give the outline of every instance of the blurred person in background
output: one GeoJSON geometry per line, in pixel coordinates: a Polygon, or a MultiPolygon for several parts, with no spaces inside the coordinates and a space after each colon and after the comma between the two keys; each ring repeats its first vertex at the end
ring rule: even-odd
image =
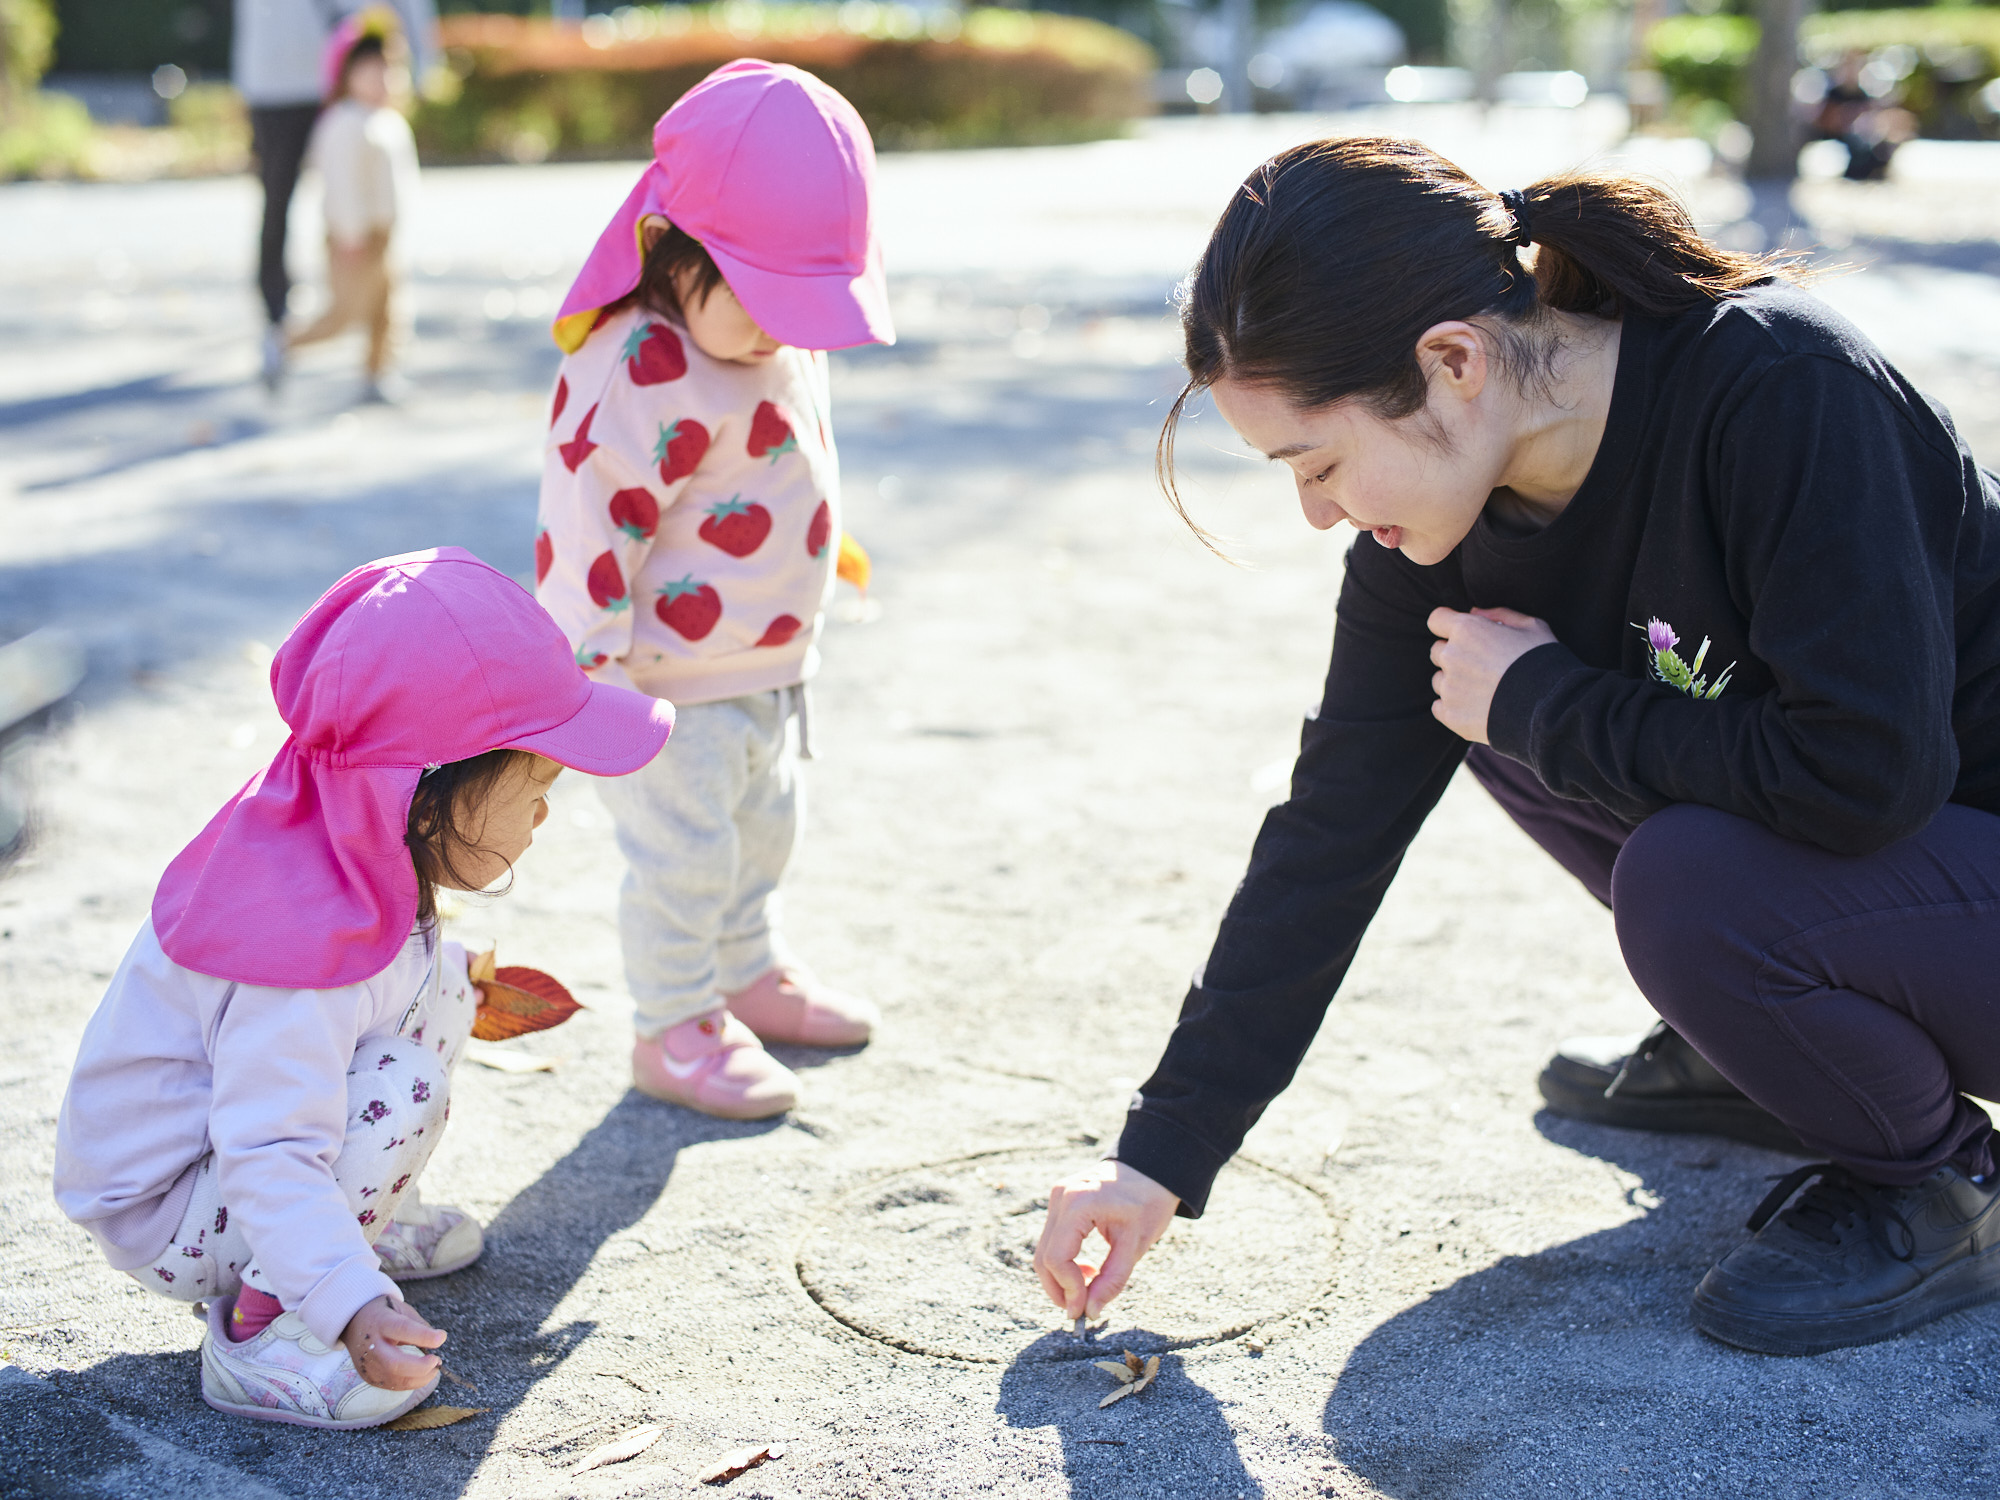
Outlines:
{"type": "Polygon", "coordinates": [[[397,384],[389,365],[408,321],[397,263],[396,229],[406,221],[416,193],[417,159],[410,127],[394,103],[409,92],[395,16],[384,6],[343,19],[326,48],[323,68],[327,103],[314,129],[309,156],[320,175],[327,242],[329,302],[308,326],[279,337],[278,370],[291,350],[361,326],[367,335],[363,401],[393,402],[397,384]]]}
{"type": "MultiPolygon", "coordinates": [[[[282,328],[290,285],[285,256],[288,211],[309,140],[322,103],[321,56],[335,28],[351,13],[363,8],[354,0],[235,0],[231,78],[248,105],[253,149],[264,197],[257,280],[268,320],[263,349],[263,378],[274,389],[283,370],[284,344],[282,328]]],[[[435,60],[435,12],[432,0],[394,0],[415,77],[422,78],[435,60]]]]}
{"type": "Polygon", "coordinates": [[[1917,134],[1917,117],[1898,104],[1894,90],[1871,89],[1870,60],[1865,52],[1852,48],[1825,72],[1825,90],[1813,118],[1816,138],[1837,140],[1847,149],[1849,160],[1843,175],[1851,181],[1873,181],[1885,178],[1896,148],[1917,134]]]}

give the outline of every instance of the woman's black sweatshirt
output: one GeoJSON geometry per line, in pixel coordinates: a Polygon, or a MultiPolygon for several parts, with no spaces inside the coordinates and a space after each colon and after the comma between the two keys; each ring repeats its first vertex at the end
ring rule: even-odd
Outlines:
{"type": "Polygon", "coordinates": [[[1350,549],[1322,705],[1305,724],[1289,800],[1268,814],[1209,957],[1189,992],[1160,1064],[1135,1100],[1115,1154],[1202,1212],[1214,1177],[1268,1104],[1292,1079],[1412,838],[1443,792],[1467,746],[1432,716],[1430,611],[1503,605],[1546,620],[1557,639],[1519,658],[1499,683],[1488,721],[1493,748],[1530,766],[1554,793],[1600,804],[1633,826],[1673,802],[1703,803],[1841,854],[1863,855],[1922,829],[1946,800],[2000,814],[2000,479],[1978,467],[1943,410],[1916,391],[1854,327],[1807,293],[1779,284],[1668,319],[1625,318],[1607,427],[1583,486],[1556,520],[1536,533],[1507,532],[1487,514],[1444,562],[1420,567],[1364,535],[1350,549]],[[1655,617],[1672,627],[1688,660],[1708,637],[1705,677],[1735,668],[1720,698],[1697,701],[1651,679],[1644,626],[1655,617]]]}

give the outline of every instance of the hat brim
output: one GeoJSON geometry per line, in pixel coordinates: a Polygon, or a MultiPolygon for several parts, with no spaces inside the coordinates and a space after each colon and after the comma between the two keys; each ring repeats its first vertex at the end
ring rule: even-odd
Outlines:
{"type": "Polygon", "coordinates": [[[873,343],[894,344],[895,335],[889,309],[885,274],[876,256],[860,274],[798,275],[777,273],[757,267],[713,243],[703,244],[739,301],[759,327],[782,344],[806,350],[836,350],[873,343]]]}
{"type": "Polygon", "coordinates": [[[563,723],[509,743],[505,748],[523,750],[544,756],[566,767],[592,775],[621,776],[635,772],[651,762],[668,741],[675,720],[672,703],[627,688],[592,681],[589,695],[578,711],[563,723]]]}

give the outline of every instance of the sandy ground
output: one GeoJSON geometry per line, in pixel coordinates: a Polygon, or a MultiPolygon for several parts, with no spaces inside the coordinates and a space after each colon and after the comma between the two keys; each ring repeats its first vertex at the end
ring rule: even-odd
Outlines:
{"type": "MultiPolygon", "coordinates": [[[[786,1456],[733,1482],[741,1496],[1988,1496],[2000,1485],[1991,1385],[2000,1313],[1959,1314],[1897,1344],[1790,1362],[1732,1352],[1693,1333],[1685,1299],[1785,1159],[1721,1143],[1582,1128],[1536,1112],[1535,1071],[1562,1036],[1645,1025],[1603,913],[1462,779],[1420,837],[1294,1088],[1269,1111],[1200,1223],[1178,1223],[1090,1349],[1040,1303],[1025,1263],[1050,1175],[1097,1153],[1153,1060],[1287,763],[1323,668],[1344,541],[1305,528],[1282,477],[1248,461],[1209,416],[1184,445],[1197,505],[1253,566],[1234,570],[1198,550],[1150,486],[1151,445],[1177,373],[1165,299],[1233,182],[1265,153],[1328,124],[1277,119],[1155,128],[1133,141],[1057,150],[892,157],[882,167],[901,344],[838,357],[835,392],[851,526],[876,556],[875,607],[834,624],[817,693],[811,829],[789,890],[791,934],[823,973],[881,999],[888,1022],[864,1051],[796,1055],[810,1093],[787,1120],[725,1125],[632,1094],[612,899],[621,868],[587,780],[568,776],[511,896],[467,904],[454,929],[563,976],[592,1009],[516,1049],[559,1059],[547,1073],[464,1068],[425,1191],[488,1222],[488,1253],[474,1270],[411,1288],[483,1416],[436,1432],[331,1436],[220,1417],[198,1402],[194,1321],[105,1266],[47,1195],[55,1113],[76,1039],[170,856],[282,737],[263,677],[270,649],[327,581],[365,558],[448,542],[527,571],[553,299],[631,177],[628,165],[433,173],[416,252],[420,321],[407,408],[350,412],[353,350],[318,352],[275,408],[250,386],[249,183],[0,189],[0,640],[57,620],[87,638],[91,677],[46,733],[11,752],[37,788],[38,842],[0,882],[0,984],[13,1040],[0,1060],[0,1355],[0,1495],[587,1496],[687,1494],[703,1461],[741,1443],[783,1442],[786,1456]],[[1103,1412],[1088,1356],[1127,1348],[1164,1354],[1158,1386],[1103,1412]],[[631,1463],[570,1478],[580,1454],[648,1421],[666,1436],[631,1463]]],[[[1707,176],[1700,150],[1666,143],[1626,156],[1683,178],[1704,218],[1737,243],[1791,232],[1853,268],[1826,290],[1952,408],[1988,462],[2000,459],[2000,243],[1989,153],[1915,151],[1900,186],[1803,185],[1786,209],[1707,176]]],[[[1611,147],[1614,115],[1395,116],[1501,187],[1611,147]]]]}

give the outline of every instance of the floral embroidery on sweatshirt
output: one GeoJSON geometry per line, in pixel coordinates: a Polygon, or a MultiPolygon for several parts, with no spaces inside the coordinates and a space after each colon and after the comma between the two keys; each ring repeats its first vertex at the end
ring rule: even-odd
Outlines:
{"type": "Polygon", "coordinates": [[[1649,650],[1649,667],[1655,680],[1695,699],[1714,700],[1725,691],[1736,662],[1723,670],[1712,685],[1700,673],[1711,641],[1704,636],[1691,664],[1683,660],[1675,649],[1680,638],[1668,623],[1653,616],[1645,626],[1633,625],[1646,636],[1649,650]]]}

